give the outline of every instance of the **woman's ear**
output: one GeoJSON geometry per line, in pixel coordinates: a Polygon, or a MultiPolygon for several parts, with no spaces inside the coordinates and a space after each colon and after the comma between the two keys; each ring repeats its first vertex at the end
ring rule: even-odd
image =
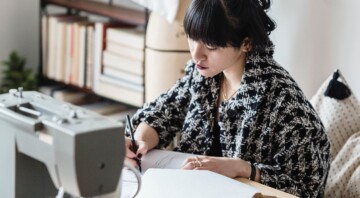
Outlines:
{"type": "Polygon", "coordinates": [[[243,52],[247,52],[251,51],[252,47],[251,43],[251,39],[249,37],[245,37],[247,38],[244,38],[243,43],[242,41],[241,49],[243,52]]]}

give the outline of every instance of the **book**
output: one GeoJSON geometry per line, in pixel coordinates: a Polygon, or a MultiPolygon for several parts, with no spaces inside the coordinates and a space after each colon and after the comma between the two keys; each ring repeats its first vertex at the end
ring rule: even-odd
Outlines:
{"type": "Polygon", "coordinates": [[[131,59],[121,55],[118,55],[112,52],[107,49],[103,53],[103,64],[110,67],[118,69],[124,71],[134,74],[139,75],[144,75],[144,64],[142,60],[139,60],[131,59]]]}
{"type": "Polygon", "coordinates": [[[111,27],[129,27],[129,25],[124,24],[116,22],[109,22],[97,21],[96,23],[95,21],[94,31],[93,52],[93,62],[94,74],[93,78],[94,80],[93,85],[94,89],[97,89],[97,84],[99,77],[102,72],[102,66],[103,62],[102,55],[106,47],[106,36],[107,32],[106,30],[111,27]]]}
{"type": "Polygon", "coordinates": [[[136,60],[142,62],[144,61],[144,51],[145,50],[141,49],[132,48],[122,44],[116,43],[110,40],[107,40],[107,44],[106,51],[107,51],[114,54],[115,55],[120,55],[121,57],[125,57],[136,60]]]}
{"type": "Polygon", "coordinates": [[[137,49],[144,49],[145,45],[145,32],[144,27],[140,26],[139,27],[127,28],[108,28],[107,31],[107,39],[116,43],[123,44],[123,45],[137,49]]]}
{"type": "Polygon", "coordinates": [[[88,26],[92,26],[94,24],[91,22],[87,22],[85,23],[80,23],[78,27],[79,29],[79,58],[77,64],[78,64],[77,75],[77,81],[75,81],[76,85],[80,87],[85,87],[86,83],[87,69],[87,64],[88,60],[87,57],[87,53],[89,52],[87,48],[88,48],[88,38],[87,40],[88,32],[88,26]]]}
{"type": "Polygon", "coordinates": [[[125,103],[133,106],[138,107],[142,106],[144,102],[144,92],[138,91],[133,90],[114,85],[103,81],[99,79],[98,78],[96,83],[97,85],[94,90],[95,93],[111,99],[125,103]]]}
{"type": "MultiPolygon", "coordinates": [[[[65,62],[66,38],[66,20],[62,21],[58,21],[58,22],[56,25],[57,39],[55,45],[55,51],[54,64],[55,62],[54,68],[54,72],[55,72],[52,77],[56,80],[61,81],[65,80],[64,79],[65,74],[64,73],[65,62]]],[[[70,20],[70,19],[71,18],[67,19],[70,20]]]]}
{"type": "Polygon", "coordinates": [[[71,17],[71,15],[63,14],[57,14],[53,15],[49,15],[47,21],[47,35],[48,43],[47,47],[48,51],[46,54],[47,58],[46,56],[47,63],[45,63],[46,68],[43,70],[46,71],[46,75],[47,77],[55,79],[55,73],[56,73],[55,69],[57,48],[58,36],[57,24],[59,19],[62,18],[71,17]]]}
{"type": "Polygon", "coordinates": [[[86,72],[85,83],[85,87],[89,89],[93,89],[93,80],[94,64],[93,60],[94,44],[94,25],[92,24],[87,27],[87,38],[86,36],[87,41],[86,46],[87,51],[86,54],[86,69],[85,67],[86,72]]]}
{"type": "Polygon", "coordinates": [[[83,22],[74,23],[72,27],[73,27],[73,32],[72,49],[70,49],[70,53],[73,57],[70,61],[70,66],[71,67],[66,70],[70,72],[69,75],[70,75],[68,84],[69,83],[83,88],[84,84],[85,60],[85,56],[86,48],[85,50],[86,32],[86,25],[91,23],[87,21],[85,21],[83,22]]]}
{"type": "Polygon", "coordinates": [[[144,78],[142,75],[138,75],[127,72],[123,70],[118,69],[105,65],[103,69],[103,74],[110,77],[124,81],[130,83],[138,85],[143,85],[144,83],[144,78]]]}
{"type": "Polygon", "coordinates": [[[41,59],[42,67],[42,75],[45,75],[45,77],[47,73],[48,61],[48,46],[49,42],[48,35],[49,30],[48,29],[48,16],[46,15],[42,15],[41,18],[41,43],[42,41],[41,51],[42,55],[41,53],[42,61],[41,59]]]}
{"type": "Polygon", "coordinates": [[[86,20],[86,17],[77,15],[69,14],[60,14],[56,15],[52,15],[48,16],[48,31],[47,35],[48,39],[48,48],[46,68],[46,75],[50,78],[54,79],[59,80],[62,74],[61,70],[64,66],[63,63],[64,55],[66,39],[65,23],[82,20],[86,20]]]}
{"type": "Polygon", "coordinates": [[[142,92],[144,91],[144,85],[140,85],[132,83],[130,83],[119,78],[115,78],[110,76],[105,75],[107,74],[104,74],[100,75],[100,81],[117,86],[132,90],[142,92]]]}

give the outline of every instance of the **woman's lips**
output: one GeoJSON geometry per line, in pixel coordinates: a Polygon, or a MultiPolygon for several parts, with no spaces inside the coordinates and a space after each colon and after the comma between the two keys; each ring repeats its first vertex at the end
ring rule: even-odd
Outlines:
{"type": "Polygon", "coordinates": [[[201,66],[203,65],[196,64],[197,69],[202,70],[206,69],[208,68],[201,66]]]}

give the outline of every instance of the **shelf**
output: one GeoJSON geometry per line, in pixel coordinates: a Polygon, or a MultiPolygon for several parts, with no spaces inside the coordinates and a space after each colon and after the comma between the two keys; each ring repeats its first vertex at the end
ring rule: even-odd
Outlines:
{"type": "Polygon", "coordinates": [[[83,88],[76,85],[71,84],[67,84],[67,83],[49,78],[45,76],[42,76],[42,83],[40,83],[40,87],[42,85],[57,85],[67,87],[71,89],[80,91],[86,93],[91,94],[95,94],[93,90],[87,88],[83,88]]]}
{"type": "Polygon", "coordinates": [[[115,20],[127,23],[133,25],[145,25],[146,21],[145,11],[140,11],[132,9],[122,7],[89,0],[41,0],[44,5],[55,5],[73,9],[84,11],[95,14],[108,17],[115,20]]]}

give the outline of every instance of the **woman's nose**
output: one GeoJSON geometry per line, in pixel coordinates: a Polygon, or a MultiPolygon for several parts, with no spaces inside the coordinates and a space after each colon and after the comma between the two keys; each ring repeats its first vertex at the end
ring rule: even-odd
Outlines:
{"type": "Polygon", "coordinates": [[[198,42],[193,42],[192,45],[192,55],[193,59],[197,62],[202,61],[206,59],[206,55],[204,49],[204,45],[202,43],[198,42]]]}

